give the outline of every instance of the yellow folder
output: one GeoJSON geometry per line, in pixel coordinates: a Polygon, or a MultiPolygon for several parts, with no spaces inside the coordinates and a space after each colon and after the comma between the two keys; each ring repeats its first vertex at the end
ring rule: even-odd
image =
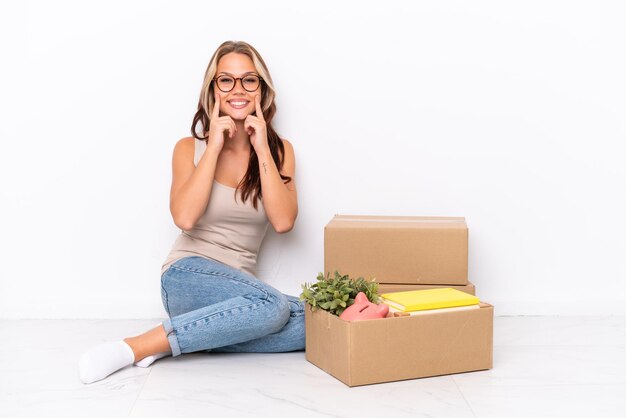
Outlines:
{"type": "Polygon", "coordinates": [[[433,288],[435,289],[417,290],[387,293],[380,295],[382,302],[399,310],[404,312],[433,309],[445,308],[463,306],[474,305],[479,303],[479,298],[453,288],[433,288]]]}

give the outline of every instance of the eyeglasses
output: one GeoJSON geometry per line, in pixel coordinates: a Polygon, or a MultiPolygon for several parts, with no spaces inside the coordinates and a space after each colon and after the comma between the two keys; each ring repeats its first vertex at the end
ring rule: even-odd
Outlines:
{"type": "Polygon", "coordinates": [[[247,75],[243,77],[237,78],[227,75],[221,75],[214,78],[219,89],[223,92],[227,92],[231,91],[234,87],[237,80],[241,80],[241,84],[246,91],[251,92],[256,91],[258,88],[262,79],[260,76],[254,75],[247,75]]]}

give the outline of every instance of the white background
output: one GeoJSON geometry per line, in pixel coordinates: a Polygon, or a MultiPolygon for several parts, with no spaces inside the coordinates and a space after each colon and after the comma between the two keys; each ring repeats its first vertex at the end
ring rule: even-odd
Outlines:
{"type": "Polygon", "coordinates": [[[30,1],[1,12],[2,57],[0,231],[0,318],[166,318],[160,296],[160,268],[179,232],[168,213],[172,149],[177,140],[188,135],[206,67],[213,52],[224,40],[243,40],[255,46],[268,65],[277,89],[275,126],[279,134],[293,143],[296,153],[299,214],[295,228],[288,235],[269,232],[260,251],[259,277],[287,294],[299,295],[303,282],[313,282],[323,267],[323,227],[334,214],[465,216],[469,227],[469,276],[480,298],[496,306],[495,314],[626,314],[626,243],[624,143],[626,136],[626,8],[621,1],[507,1],[378,2],[348,1],[282,2],[30,1]]]}

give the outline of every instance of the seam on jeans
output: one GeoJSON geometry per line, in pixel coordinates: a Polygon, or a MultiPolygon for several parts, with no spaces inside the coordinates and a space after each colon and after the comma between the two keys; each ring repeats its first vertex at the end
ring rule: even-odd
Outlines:
{"type": "Polygon", "coordinates": [[[205,320],[210,320],[214,316],[226,312],[232,311],[236,309],[247,308],[245,307],[255,306],[267,303],[266,299],[259,302],[253,303],[247,305],[239,306],[216,312],[201,318],[197,319],[192,322],[189,322],[183,325],[181,325],[175,328],[177,331],[193,324],[199,323],[203,321],[206,322],[205,320]]]}
{"type": "Polygon", "coordinates": [[[290,317],[294,317],[303,315],[304,314],[304,310],[300,309],[294,311],[290,311],[290,317]]]}
{"type": "Polygon", "coordinates": [[[264,294],[264,300],[268,300],[270,293],[253,283],[244,278],[234,276],[230,274],[216,271],[209,270],[195,269],[177,266],[172,265],[170,268],[182,271],[192,272],[207,275],[222,276],[250,286],[264,294]]]}
{"type": "Polygon", "coordinates": [[[170,269],[168,268],[161,276],[160,285],[161,289],[165,296],[164,307],[168,316],[170,316],[169,299],[168,294],[165,288],[164,284],[164,280],[165,274],[170,269]]]}
{"type": "Polygon", "coordinates": [[[296,301],[290,300],[288,297],[288,305],[290,309],[290,317],[295,317],[300,316],[304,314],[304,310],[303,305],[300,300],[296,301]],[[298,307],[297,309],[292,311],[290,304],[292,303],[298,307]]]}
{"type": "Polygon", "coordinates": [[[164,293],[165,297],[165,304],[164,308],[165,308],[168,315],[169,316],[170,316],[169,301],[168,294],[164,287],[161,284],[161,288],[164,293]]]}

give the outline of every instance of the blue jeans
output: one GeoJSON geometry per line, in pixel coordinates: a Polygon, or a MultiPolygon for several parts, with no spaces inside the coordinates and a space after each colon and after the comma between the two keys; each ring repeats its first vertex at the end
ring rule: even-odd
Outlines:
{"type": "Polygon", "coordinates": [[[212,352],[278,352],[301,351],[305,349],[304,303],[294,296],[286,295],[248,273],[217,261],[197,256],[179,259],[165,271],[161,278],[161,290],[163,305],[169,317],[163,323],[173,356],[199,351],[212,352]]]}

